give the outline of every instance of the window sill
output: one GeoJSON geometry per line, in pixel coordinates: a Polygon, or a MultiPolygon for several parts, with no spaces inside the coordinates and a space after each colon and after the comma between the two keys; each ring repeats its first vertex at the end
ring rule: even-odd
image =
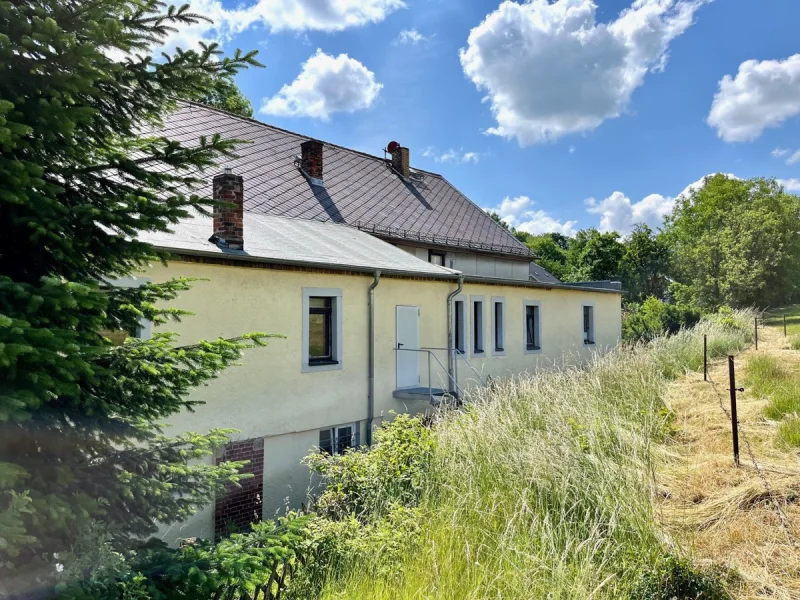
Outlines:
{"type": "Polygon", "coordinates": [[[341,361],[330,361],[310,362],[307,359],[301,363],[301,373],[316,373],[328,371],[341,370],[343,369],[343,365],[341,361]]]}
{"type": "Polygon", "coordinates": [[[309,361],[308,366],[311,368],[321,366],[325,366],[338,365],[340,361],[332,360],[321,360],[319,361],[309,361]]]}
{"type": "Polygon", "coordinates": [[[524,352],[524,354],[541,354],[542,350],[540,346],[526,346],[524,352]]]}
{"type": "Polygon", "coordinates": [[[584,345],[595,345],[595,343],[594,341],[584,340],[584,345]]]}

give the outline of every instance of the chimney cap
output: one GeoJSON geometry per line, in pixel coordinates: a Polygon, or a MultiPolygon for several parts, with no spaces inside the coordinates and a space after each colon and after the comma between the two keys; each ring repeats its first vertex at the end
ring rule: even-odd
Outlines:
{"type": "Polygon", "coordinates": [[[231,167],[224,167],[224,174],[227,175],[232,175],[233,173],[233,171],[231,167]]]}

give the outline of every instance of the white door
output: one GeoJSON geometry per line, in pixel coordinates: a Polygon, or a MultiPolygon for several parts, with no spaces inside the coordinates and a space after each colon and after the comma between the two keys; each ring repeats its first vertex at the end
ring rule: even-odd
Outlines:
{"type": "Polygon", "coordinates": [[[418,306],[396,306],[396,343],[397,389],[419,386],[420,382],[420,353],[412,350],[419,350],[419,320],[420,312],[418,306]]]}

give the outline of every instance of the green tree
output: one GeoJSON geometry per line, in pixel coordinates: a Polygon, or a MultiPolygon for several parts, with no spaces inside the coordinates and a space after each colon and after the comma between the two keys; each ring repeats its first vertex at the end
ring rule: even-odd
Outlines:
{"type": "Polygon", "coordinates": [[[571,242],[566,253],[567,259],[567,267],[564,280],[574,282],[583,281],[621,280],[623,267],[622,263],[625,252],[625,248],[619,239],[620,235],[616,232],[601,233],[595,228],[580,230],[571,242]]]}
{"type": "Polygon", "coordinates": [[[132,340],[116,347],[99,332],[106,330],[133,331],[143,317],[159,324],[184,313],[161,307],[191,283],[185,279],[127,290],[113,286],[113,278],[128,275],[165,256],[135,238],[140,230],[162,231],[192,211],[207,213],[212,200],[193,193],[200,182],[197,173],[234,151],[237,142],[213,135],[188,145],[147,134],[175,104],[174,98],[198,97],[214,81],[257,63],[254,52],[222,58],[215,44],[153,60],[149,49],[163,40],[173,27],[193,24],[203,17],[153,0],[28,0],[24,2],[0,1],[0,366],[0,586],[5,592],[52,576],[56,553],[63,556],[82,530],[99,521],[116,548],[155,531],[155,522],[178,522],[209,500],[225,483],[238,479],[236,462],[215,466],[196,461],[227,440],[224,430],[169,438],[162,435],[157,423],[193,405],[188,392],[236,361],[244,348],[265,343],[260,333],[177,348],[175,335],[161,332],[148,341],[132,340]]]}
{"type": "Polygon", "coordinates": [[[665,234],[677,280],[681,283],[681,297],[692,301],[699,309],[715,310],[724,305],[739,307],[755,305],[761,307],[786,303],[798,299],[800,283],[800,198],[786,193],[776,181],[758,178],[747,180],[732,179],[720,174],[707,179],[704,186],[679,199],[671,216],[666,221],[665,234]]]}
{"type": "Polygon", "coordinates": [[[623,287],[628,293],[629,299],[635,302],[640,302],[651,296],[661,299],[665,297],[668,285],[669,252],[666,246],[661,238],[657,235],[645,224],[637,224],[624,244],[625,250],[622,260],[623,287]]]}
{"type": "Polygon", "coordinates": [[[567,275],[567,257],[565,239],[567,245],[569,238],[557,233],[549,233],[535,236],[529,235],[525,242],[528,247],[537,257],[537,263],[546,269],[557,278],[562,279],[567,275]]]}
{"type": "Polygon", "coordinates": [[[489,215],[494,221],[505,229],[514,232],[513,228],[510,228],[507,222],[503,220],[497,212],[493,211],[487,211],[489,215]]]}
{"type": "Polygon", "coordinates": [[[197,101],[207,105],[221,109],[231,113],[250,118],[253,114],[253,107],[249,100],[241,91],[230,76],[224,75],[215,78],[209,91],[197,98],[197,101]]]}

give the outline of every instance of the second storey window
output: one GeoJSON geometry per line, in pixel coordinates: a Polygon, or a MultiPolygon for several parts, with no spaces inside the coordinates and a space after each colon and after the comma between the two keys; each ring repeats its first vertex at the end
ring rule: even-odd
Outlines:
{"type": "Polygon", "coordinates": [[[343,345],[342,316],[342,294],[340,289],[312,288],[303,288],[302,372],[309,372],[333,370],[342,368],[342,349],[343,345]]]}
{"type": "Polygon", "coordinates": [[[525,342],[527,351],[536,351],[540,349],[540,306],[526,303],[525,308],[525,342]]]}
{"type": "Polygon", "coordinates": [[[309,297],[309,364],[326,364],[334,361],[332,345],[333,341],[333,326],[332,322],[333,312],[333,297],[309,297]]]}
{"type": "Polygon", "coordinates": [[[436,265],[445,267],[445,253],[441,252],[438,252],[431,250],[429,252],[429,262],[436,265]]]}

